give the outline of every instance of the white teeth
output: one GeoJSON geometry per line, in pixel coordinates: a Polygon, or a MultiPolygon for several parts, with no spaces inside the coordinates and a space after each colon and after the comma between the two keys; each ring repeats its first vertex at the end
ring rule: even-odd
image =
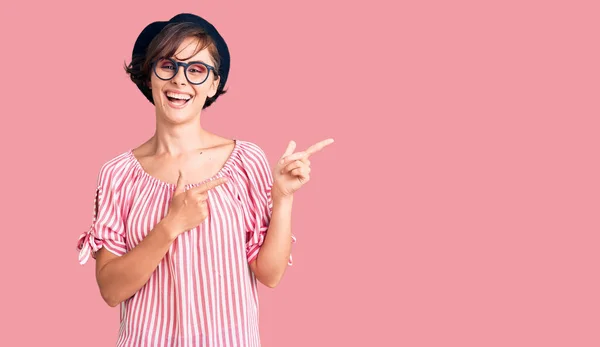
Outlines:
{"type": "Polygon", "coordinates": [[[169,97],[183,100],[187,100],[191,99],[191,96],[186,94],[180,94],[172,92],[167,92],[166,96],[167,95],[169,97]]]}

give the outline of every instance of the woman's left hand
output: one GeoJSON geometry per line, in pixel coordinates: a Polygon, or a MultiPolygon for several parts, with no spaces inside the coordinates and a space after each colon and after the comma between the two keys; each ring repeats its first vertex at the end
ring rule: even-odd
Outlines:
{"type": "Polygon", "coordinates": [[[285,152],[273,169],[273,183],[272,194],[273,198],[290,197],[300,188],[310,180],[310,173],[311,171],[309,157],[334,142],[332,138],[314,144],[304,151],[294,153],[296,146],[295,141],[290,141],[285,152]]]}

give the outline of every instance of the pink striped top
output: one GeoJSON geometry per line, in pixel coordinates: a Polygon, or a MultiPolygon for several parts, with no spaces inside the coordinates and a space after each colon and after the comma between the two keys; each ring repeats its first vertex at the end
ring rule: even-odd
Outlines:
{"type": "MultiPolygon", "coordinates": [[[[265,237],[272,212],[272,202],[270,192],[272,185],[271,171],[264,152],[254,143],[237,140],[232,153],[220,171],[208,180],[228,176],[228,182],[209,191],[209,217],[198,227],[180,235],[175,241],[146,284],[134,296],[120,304],[120,327],[116,346],[260,346],[258,317],[259,305],[256,279],[248,265],[257,255],[265,237]]],[[[81,234],[77,246],[80,264],[84,264],[102,247],[119,256],[136,246],[166,214],[175,186],[159,180],[146,172],[130,150],[106,162],[100,170],[95,198],[94,220],[89,230],[81,234]]],[[[201,183],[187,185],[192,188],[201,183]]],[[[288,264],[292,265],[291,255],[288,264]]]]}

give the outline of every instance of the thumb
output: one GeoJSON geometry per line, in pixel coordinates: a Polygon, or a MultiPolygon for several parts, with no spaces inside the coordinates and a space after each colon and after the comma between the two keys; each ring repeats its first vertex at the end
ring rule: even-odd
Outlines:
{"type": "Polygon", "coordinates": [[[174,192],[174,195],[177,195],[184,192],[185,190],[185,185],[183,175],[183,173],[180,169],[179,172],[179,176],[177,182],[176,188],[174,192]]]}

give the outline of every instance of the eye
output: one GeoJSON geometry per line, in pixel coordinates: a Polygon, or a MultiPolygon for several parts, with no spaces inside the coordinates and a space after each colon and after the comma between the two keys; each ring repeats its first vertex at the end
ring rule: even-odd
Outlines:
{"type": "Polygon", "coordinates": [[[194,74],[205,74],[207,71],[207,67],[201,64],[194,64],[189,67],[188,72],[194,74]]]}
{"type": "Polygon", "coordinates": [[[157,65],[162,69],[167,70],[173,70],[175,69],[175,65],[170,61],[165,59],[163,59],[159,61],[157,65]]]}

